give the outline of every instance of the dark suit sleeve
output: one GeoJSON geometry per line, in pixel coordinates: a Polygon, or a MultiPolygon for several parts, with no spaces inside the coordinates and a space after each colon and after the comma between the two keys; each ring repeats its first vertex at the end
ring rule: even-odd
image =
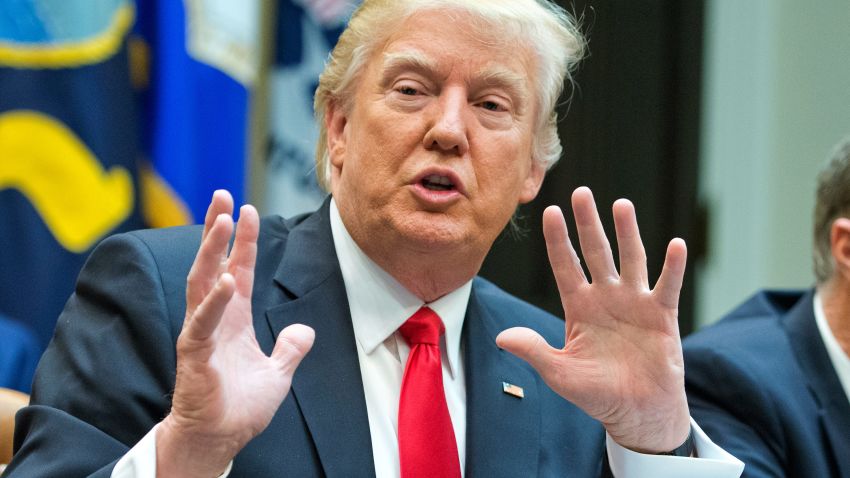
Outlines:
{"type": "Polygon", "coordinates": [[[109,476],[116,461],[150,430],[170,410],[170,394],[174,384],[176,330],[183,310],[169,310],[167,296],[185,292],[162,282],[160,268],[147,245],[135,234],[123,234],[105,240],[92,254],[79,276],[75,291],[59,318],[54,336],[38,367],[34,384],[31,405],[18,413],[15,435],[16,454],[4,477],[48,477],[109,476]]]}
{"type": "Polygon", "coordinates": [[[686,388],[691,415],[714,442],[746,464],[742,478],[785,477],[780,441],[783,434],[772,395],[764,385],[771,378],[759,374],[708,347],[685,347],[686,388]]]}

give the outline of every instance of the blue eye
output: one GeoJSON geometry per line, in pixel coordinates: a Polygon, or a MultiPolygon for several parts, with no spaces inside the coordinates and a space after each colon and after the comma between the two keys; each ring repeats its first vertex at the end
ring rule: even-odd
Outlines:
{"type": "Polygon", "coordinates": [[[503,108],[497,103],[492,101],[485,101],[481,103],[481,106],[485,109],[489,111],[499,111],[503,108]]]}
{"type": "Polygon", "coordinates": [[[412,96],[417,94],[418,92],[415,88],[407,86],[402,86],[397,89],[398,92],[404,95],[412,96]]]}

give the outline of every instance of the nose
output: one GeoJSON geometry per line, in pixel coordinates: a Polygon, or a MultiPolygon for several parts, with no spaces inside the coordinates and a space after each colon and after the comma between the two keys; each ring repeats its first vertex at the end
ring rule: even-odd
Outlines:
{"type": "Polygon", "coordinates": [[[468,104],[466,92],[461,88],[456,89],[445,89],[438,102],[434,105],[434,117],[429,129],[423,139],[424,147],[429,150],[437,150],[460,156],[465,155],[468,151],[469,147],[466,121],[463,116],[467,113],[468,104]]]}

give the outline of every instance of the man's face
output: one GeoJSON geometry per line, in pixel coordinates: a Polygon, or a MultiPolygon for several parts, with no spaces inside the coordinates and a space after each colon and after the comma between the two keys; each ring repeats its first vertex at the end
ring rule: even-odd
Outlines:
{"type": "Polygon", "coordinates": [[[543,168],[532,164],[532,135],[538,107],[534,87],[536,61],[525,46],[499,39],[476,36],[469,27],[466,13],[430,11],[415,14],[401,25],[385,45],[370,58],[358,82],[351,111],[343,111],[340,105],[332,105],[328,114],[328,146],[332,167],[332,191],[348,231],[364,249],[399,247],[432,253],[448,249],[484,256],[517,207],[535,197],[544,176],[543,168]]]}

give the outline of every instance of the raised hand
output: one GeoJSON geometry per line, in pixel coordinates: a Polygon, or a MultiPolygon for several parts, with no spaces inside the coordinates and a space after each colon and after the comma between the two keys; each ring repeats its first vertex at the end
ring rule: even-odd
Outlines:
{"type": "Polygon", "coordinates": [[[622,446],[641,452],[654,453],[673,450],[684,442],[689,432],[690,421],[684,386],[684,368],[677,319],[679,294],[686,264],[686,248],[683,239],[673,239],[668,246],[662,273],[653,290],[649,287],[645,252],[640,237],[633,204],[626,200],[618,200],[613,207],[615,227],[620,254],[620,268],[618,272],[590,190],[581,187],[573,193],[572,204],[582,251],[593,282],[587,280],[568,235],[564,217],[560,209],[553,206],[546,209],[543,216],[543,226],[550,262],[556,279],[566,317],[566,343],[563,349],[552,348],[537,332],[524,328],[507,329],[497,337],[498,345],[529,362],[553,390],[601,422],[613,439],[622,446]]]}
{"type": "Polygon", "coordinates": [[[185,321],[177,343],[177,372],[171,412],[157,428],[157,476],[217,476],[246,443],[266,428],[288,392],[295,369],[311,347],[314,339],[313,329],[300,325],[289,326],[279,334],[272,356],[266,356],[257,343],[252,323],[251,302],[259,225],[258,212],[251,206],[242,206],[232,249],[228,255],[228,246],[233,230],[233,200],[227,191],[215,191],[206,216],[201,244],[187,280],[185,321]]]}

